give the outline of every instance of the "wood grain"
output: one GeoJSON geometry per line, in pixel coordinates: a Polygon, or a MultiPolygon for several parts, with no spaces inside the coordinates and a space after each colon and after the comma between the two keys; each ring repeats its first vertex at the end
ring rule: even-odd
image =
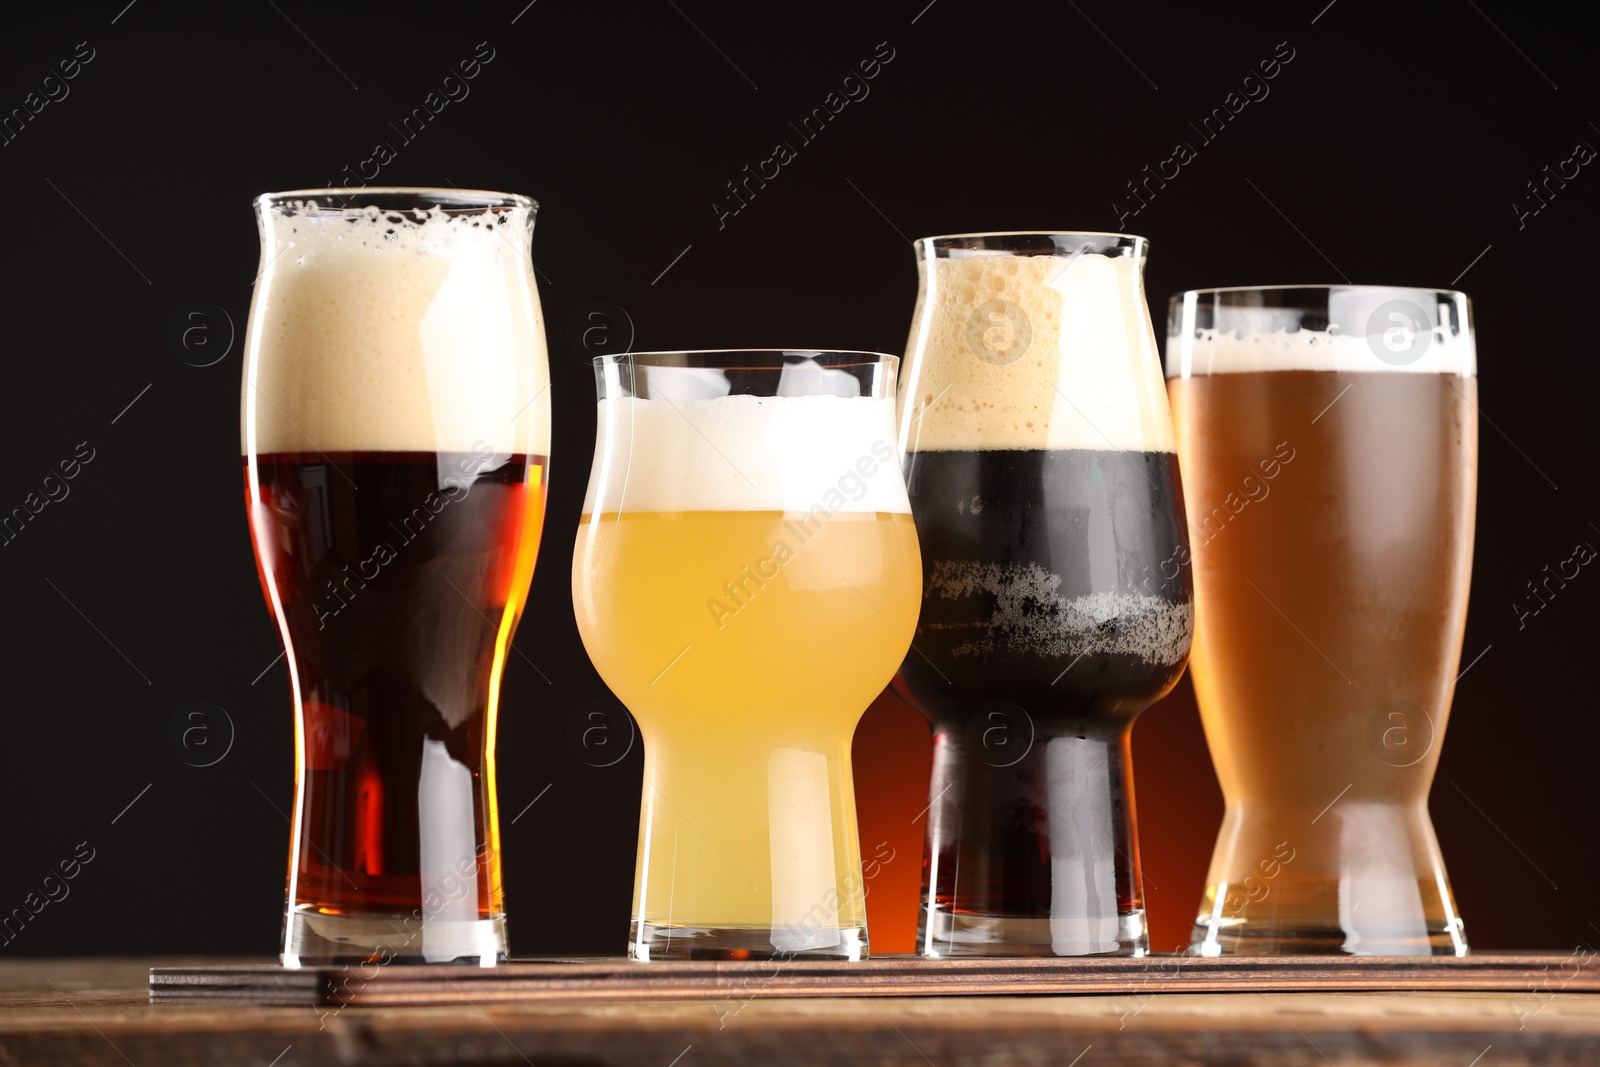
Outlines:
{"type": "MultiPolygon", "coordinates": [[[[652,1067],[815,1064],[1018,1067],[1044,1065],[1159,1067],[1562,1067],[1600,1064],[1600,998],[1546,978],[1518,992],[1207,993],[949,996],[659,999],[479,1001],[463,984],[454,1002],[412,1007],[341,1005],[278,1007],[239,1003],[151,1003],[147,968],[169,973],[208,970],[208,961],[33,960],[0,962],[0,1066],[68,1063],[88,1067],[326,1067],[643,1064],[652,1067]]],[[[1558,976],[1566,956],[1529,957],[1558,976]]],[[[241,961],[249,969],[271,969],[264,961],[241,961]]]]}
{"type": "Polygon", "coordinates": [[[154,968],[149,976],[152,1001],[322,1005],[355,1004],[374,1006],[448,1004],[466,996],[477,1002],[733,998],[744,1000],[821,996],[862,997],[1141,994],[1188,992],[1529,991],[1600,992],[1600,963],[1593,956],[1480,954],[1467,957],[1292,957],[1207,959],[1177,955],[1136,958],[925,959],[914,957],[882,957],[856,963],[802,960],[635,963],[620,959],[525,961],[493,967],[371,965],[290,970],[275,966],[154,968]]]}

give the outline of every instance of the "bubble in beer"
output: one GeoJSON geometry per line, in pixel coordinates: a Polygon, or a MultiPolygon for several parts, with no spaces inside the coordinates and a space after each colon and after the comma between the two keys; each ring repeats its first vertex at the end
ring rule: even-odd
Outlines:
{"type": "Polygon", "coordinates": [[[1369,317],[1367,325],[1368,345],[1376,356],[1385,363],[1395,366],[1406,366],[1419,360],[1428,349],[1433,339],[1433,319],[1416,303],[1402,298],[1381,303],[1369,317]]]}
{"type": "Polygon", "coordinates": [[[980,706],[969,720],[966,731],[969,750],[991,767],[1004,768],[1017,764],[1029,754],[1036,734],[1031,716],[1021,705],[1006,700],[992,700],[980,706]]]}
{"type": "Polygon", "coordinates": [[[1032,324],[1025,310],[1013,302],[1003,299],[992,299],[974,308],[968,319],[966,334],[968,347],[979,361],[996,366],[1004,366],[1015,362],[1026,354],[1032,343],[1032,324]]]}
{"type": "Polygon", "coordinates": [[[1394,699],[1381,704],[1370,712],[1367,723],[1366,736],[1369,749],[1380,759],[1389,765],[1399,768],[1412,766],[1424,758],[1432,747],[1435,733],[1431,718],[1417,703],[1403,699],[1394,699]]]}
{"type": "Polygon", "coordinates": [[[209,367],[219,362],[230,353],[235,339],[235,331],[232,319],[225,309],[216,304],[201,300],[191,300],[183,303],[175,310],[168,322],[168,341],[170,349],[187,365],[198,368],[209,367]]]}
{"type": "Polygon", "coordinates": [[[1303,309],[1283,308],[1218,307],[1210,309],[1211,327],[1185,320],[1176,304],[1169,325],[1165,367],[1169,378],[1278,371],[1393,372],[1474,376],[1476,372],[1475,344],[1471,332],[1446,320],[1466,310],[1448,311],[1440,295],[1415,290],[1415,295],[1378,301],[1373,289],[1355,287],[1333,293],[1340,300],[1325,328],[1316,328],[1314,319],[1302,321],[1303,309]],[[1439,308],[1432,308],[1430,300],[1439,300],[1439,308]]]}
{"type": "Polygon", "coordinates": [[[1143,302],[1124,298],[1139,287],[1138,263],[1133,257],[1075,253],[1067,255],[971,255],[922,260],[918,355],[901,374],[902,405],[914,396],[923,413],[908,430],[905,447],[911,451],[1107,449],[1170,453],[1174,450],[1171,415],[1143,302]]]}
{"type": "Polygon", "coordinates": [[[592,767],[601,768],[613,766],[626,758],[635,744],[637,733],[632,717],[623,705],[615,699],[600,699],[587,702],[577,708],[568,719],[567,738],[569,748],[580,761],[592,767]]]}
{"type": "Polygon", "coordinates": [[[548,376],[544,347],[545,328],[524,237],[513,239],[479,214],[451,215],[441,210],[380,213],[378,208],[324,211],[296,202],[297,214],[273,224],[250,326],[262,349],[253,381],[260,401],[254,417],[253,446],[258,452],[294,452],[311,440],[324,452],[472,452],[484,444],[497,453],[548,456],[550,436],[548,376]]]}
{"type": "MultiPolygon", "coordinates": [[[[597,412],[600,440],[609,442],[613,458],[592,464],[583,511],[777,511],[792,512],[807,528],[840,512],[909,514],[910,506],[893,448],[895,407],[893,398],[828,395],[777,396],[725,395],[731,384],[723,371],[704,371],[678,380],[679,388],[703,395],[684,399],[621,397],[600,402],[597,412]]],[[[797,368],[803,373],[836,373],[815,368],[797,368]]]]}
{"type": "Polygon", "coordinates": [[[208,701],[189,701],[177,708],[168,719],[167,734],[169,748],[178,759],[189,766],[202,768],[216,765],[229,754],[235,736],[234,727],[230,717],[224,708],[208,701]]]}
{"type": "MultiPolygon", "coordinates": [[[[984,622],[960,626],[965,638],[948,650],[952,657],[987,657],[1003,650],[1054,659],[1067,658],[1074,662],[1086,655],[1117,654],[1132,656],[1150,664],[1182,664],[1193,642],[1193,600],[1172,601],[1160,596],[1104,591],[1073,597],[1060,596],[1062,577],[1033,562],[932,560],[927,573],[926,604],[981,598],[994,605],[984,622]]],[[[933,621],[925,605],[922,625],[938,629],[954,629],[933,621]]]]}

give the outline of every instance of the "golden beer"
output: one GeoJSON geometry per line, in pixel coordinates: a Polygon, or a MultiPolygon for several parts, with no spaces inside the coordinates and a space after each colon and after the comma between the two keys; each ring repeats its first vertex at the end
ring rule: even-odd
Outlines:
{"type": "Polygon", "coordinates": [[[684,353],[597,359],[602,388],[597,453],[573,561],[573,601],[580,634],[601,677],[636,717],[644,745],[645,766],[630,954],[639,959],[788,957],[859,959],[869,952],[849,755],[855,724],[908,651],[921,598],[921,567],[916,535],[894,447],[893,358],[850,354],[684,353]],[[772,394],[703,395],[706,388],[730,389],[767,373],[772,394]],[[833,366],[853,359],[853,376],[833,366]]]}
{"type": "Polygon", "coordinates": [[[650,863],[634,906],[637,920],[666,930],[691,919],[714,928],[764,928],[826,915],[828,926],[865,927],[849,755],[855,724],[885,682],[884,664],[904,655],[916,621],[921,576],[914,526],[907,514],[845,513],[807,524],[798,512],[700,512],[583,516],[573,593],[579,624],[599,674],[638,719],[647,754],[639,852],[650,863]],[[675,871],[720,867],[729,877],[679,879],[675,871]]]}

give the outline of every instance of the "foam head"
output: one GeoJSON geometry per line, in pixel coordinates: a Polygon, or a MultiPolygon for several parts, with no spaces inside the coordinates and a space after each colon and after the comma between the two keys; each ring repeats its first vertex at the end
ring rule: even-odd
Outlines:
{"type": "Polygon", "coordinates": [[[902,448],[911,451],[1048,449],[1174,451],[1171,417],[1141,280],[1143,239],[1116,235],[1051,235],[1054,246],[1022,252],[960,244],[993,245],[995,237],[1035,235],[977,235],[976,239],[935,238],[918,241],[920,286],[900,398],[902,448]]]}
{"type": "Polygon", "coordinates": [[[583,513],[702,511],[871,512],[910,514],[909,503],[894,445],[894,400],[889,397],[830,395],[702,395],[698,398],[616,396],[599,402],[596,453],[583,513]]]}
{"type": "Polygon", "coordinates": [[[1450,374],[1465,377],[1477,374],[1469,298],[1462,293],[1377,286],[1285,286],[1248,289],[1196,290],[1173,296],[1170,307],[1165,366],[1168,378],[1274,371],[1313,371],[1450,374]]]}
{"type": "MultiPolygon", "coordinates": [[[[402,211],[326,206],[330,198],[309,193],[265,196],[258,203],[263,262],[251,309],[243,397],[246,452],[471,451],[548,455],[550,434],[548,372],[543,325],[528,249],[534,205],[523,198],[501,196],[496,210],[431,207],[402,211]]],[[[445,203],[475,200],[446,190],[437,199],[445,203]]],[[[380,204],[399,198],[379,191],[364,191],[380,204]]]]}

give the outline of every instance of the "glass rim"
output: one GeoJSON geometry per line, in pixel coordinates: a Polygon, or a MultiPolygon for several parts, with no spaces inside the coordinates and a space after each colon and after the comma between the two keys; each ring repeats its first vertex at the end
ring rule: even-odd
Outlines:
{"type": "Polygon", "coordinates": [[[404,211],[413,210],[420,205],[412,203],[401,206],[387,206],[383,201],[409,198],[414,201],[432,200],[438,202],[434,206],[450,209],[510,210],[523,209],[536,214],[538,202],[526,195],[489,190],[448,187],[363,186],[358,188],[330,187],[300,189],[263,193],[255,198],[255,204],[264,211],[293,205],[296,201],[315,201],[338,199],[349,201],[371,200],[371,203],[350,203],[328,207],[330,211],[363,210],[369,206],[381,211],[404,211]]]}
{"type": "Polygon", "coordinates": [[[962,233],[935,235],[913,239],[913,244],[928,242],[949,241],[977,238],[1002,237],[1074,237],[1097,238],[1119,238],[1149,243],[1149,239],[1141,235],[1110,231],[1064,230],[1014,230],[1010,231],[981,231],[962,233]]]}
{"type": "Polygon", "coordinates": [[[1150,241],[1141,235],[1104,231],[1078,231],[1019,230],[980,232],[923,237],[911,242],[919,264],[933,261],[993,257],[1038,257],[1075,258],[1080,255],[1090,254],[1111,258],[1126,258],[1143,261],[1150,251],[1150,241]]]}
{"type": "Polygon", "coordinates": [[[642,362],[647,366],[673,367],[679,365],[665,361],[671,357],[726,357],[730,362],[717,362],[716,369],[779,370],[785,365],[784,357],[791,356],[816,360],[836,369],[899,363],[900,357],[894,354],[863,350],[837,349],[750,348],[740,349],[659,350],[596,355],[590,358],[591,365],[597,368],[629,362],[642,362]],[[751,366],[742,366],[730,360],[747,359],[760,359],[766,357],[767,363],[751,366]]]}
{"type": "Polygon", "coordinates": [[[1191,297],[1237,293],[1257,292],[1264,293],[1308,291],[1345,292],[1389,292],[1428,293],[1453,299],[1471,300],[1464,291],[1423,286],[1388,285],[1343,283],[1322,284],[1305,283],[1300,284],[1248,285],[1199,288],[1183,290],[1175,293],[1169,298],[1169,304],[1176,304],[1191,297]]]}

